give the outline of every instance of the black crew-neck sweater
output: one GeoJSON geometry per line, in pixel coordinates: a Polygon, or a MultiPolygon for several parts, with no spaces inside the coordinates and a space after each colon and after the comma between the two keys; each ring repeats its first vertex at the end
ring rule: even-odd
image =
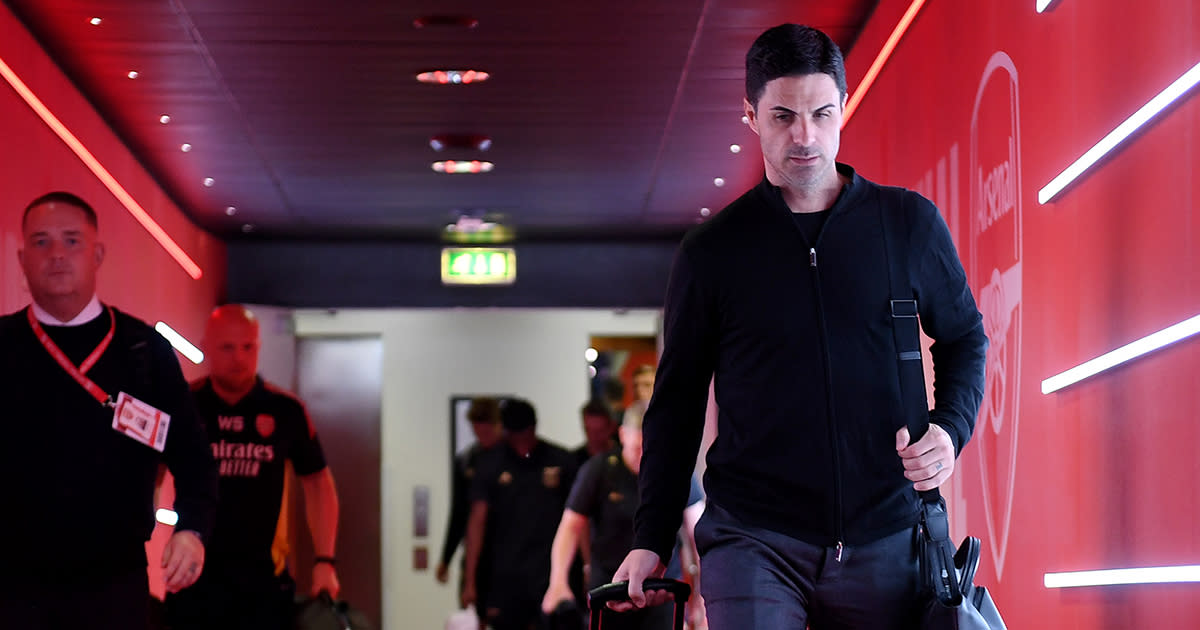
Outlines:
{"type": "Polygon", "coordinates": [[[949,230],[932,203],[912,191],[876,185],[840,163],[837,170],[848,182],[815,238],[803,234],[778,189],[765,180],[685,237],[672,267],[664,314],[664,345],[653,396],[643,422],[643,455],[640,472],[641,503],[635,519],[635,545],[667,558],[677,530],[704,425],[709,387],[712,381],[718,410],[717,436],[708,453],[704,486],[709,499],[749,526],[766,528],[816,545],[863,544],[917,524],[920,502],[895,450],[895,432],[906,424],[889,300],[917,298],[922,329],[933,339],[934,397],[929,420],[945,428],[959,452],[970,438],[983,392],[986,335],[949,230]],[[903,245],[913,296],[891,296],[888,247],[903,245]],[[908,234],[885,234],[894,223],[907,226],[908,234]],[[895,223],[882,213],[904,213],[895,223]]]}
{"type": "MultiPolygon", "coordinates": [[[[113,309],[115,324],[114,339],[87,376],[114,398],[122,391],[172,415],[166,445],[163,454],[112,429],[113,410],[101,405],[52,358],[34,334],[24,310],[0,318],[0,423],[5,437],[0,443],[0,477],[10,482],[5,517],[0,520],[0,540],[9,541],[4,572],[9,578],[84,579],[119,573],[145,565],[144,543],[154,529],[153,496],[159,462],[165,462],[175,477],[177,528],[197,531],[205,539],[211,530],[216,498],[216,471],[208,445],[173,349],[163,338],[139,320],[113,309]]],[[[76,366],[100,344],[112,322],[107,308],[100,316],[79,326],[41,325],[48,335],[76,366]]]]}

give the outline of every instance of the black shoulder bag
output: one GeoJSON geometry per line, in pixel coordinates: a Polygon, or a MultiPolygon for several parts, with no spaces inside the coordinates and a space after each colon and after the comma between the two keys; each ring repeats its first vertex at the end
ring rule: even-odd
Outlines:
{"type": "MultiPolygon", "coordinates": [[[[923,600],[919,627],[923,630],[1007,630],[989,593],[984,587],[974,585],[973,580],[980,558],[981,540],[969,535],[955,553],[950,536],[946,505],[937,488],[921,492],[922,512],[917,542],[923,586],[920,596],[923,600]]],[[[899,203],[888,207],[881,203],[882,226],[889,265],[889,281],[893,298],[890,302],[898,364],[902,401],[912,443],[918,441],[929,429],[929,413],[921,355],[917,300],[911,285],[908,264],[909,245],[908,206],[910,194],[897,190],[899,203]]]]}

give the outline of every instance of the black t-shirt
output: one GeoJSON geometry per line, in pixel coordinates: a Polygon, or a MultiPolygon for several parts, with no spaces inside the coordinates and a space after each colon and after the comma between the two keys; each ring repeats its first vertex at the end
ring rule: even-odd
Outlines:
{"type": "MultiPolygon", "coordinates": [[[[591,588],[608,582],[633,545],[633,518],[639,502],[638,477],[625,464],[619,448],[590,458],[581,469],[569,496],[566,507],[589,519],[591,532],[590,548],[591,552],[591,588]]],[[[687,505],[691,506],[703,500],[702,490],[693,476],[687,505]]],[[[668,577],[678,577],[678,561],[668,563],[676,568],[668,577]]]]}
{"type": "Polygon", "coordinates": [[[806,213],[792,212],[793,219],[810,247],[815,246],[818,237],[831,212],[831,208],[817,212],[806,213]]]}
{"type": "Polygon", "coordinates": [[[234,405],[229,405],[215,393],[208,378],[193,383],[193,394],[205,426],[219,473],[219,501],[212,539],[206,550],[206,570],[232,577],[255,579],[280,573],[286,549],[276,546],[286,539],[286,532],[278,532],[284,501],[286,462],[290,459],[297,475],[308,475],[322,471],[326,464],[320,444],[302,403],[297,398],[259,379],[249,393],[234,405]]]}
{"type": "Polygon", "coordinates": [[[480,459],[471,490],[471,502],[484,501],[488,506],[486,532],[480,567],[490,567],[490,576],[484,577],[493,593],[500,597],[516,595],[541,597],[549,584],[550,550],[576,471],[574,457],[565,449],[540,439],[528,457],[522,457],[505,444],[486,452],[480,459]]]}

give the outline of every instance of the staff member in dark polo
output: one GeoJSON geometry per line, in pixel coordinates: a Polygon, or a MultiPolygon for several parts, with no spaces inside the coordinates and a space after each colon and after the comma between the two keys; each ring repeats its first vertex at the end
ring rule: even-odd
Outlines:
{"type": "Polygon", "coordinates": [[[471,493],[472,503],[467,532],[466,582],[464,586],[464,603],[475,603],[493,630],[526,630],[539,621],[541,600],[549,582],[550,550],[557,526],[576,472],[573,456],[561,447],[540,439],[536,434],[536,412],[529,402],[518,399],[502,401],[501,418],[507,434],[503,444],[489,452],[479,464],[471,493]],[[479,566],[489,566],[488,576],[483,578],[488,588],[480,602],[476,599],[479,566]]]}
{"type": "Polygon", "coordinates": [[[257,373],[260,340],[259,321],[243,306],[231,303],[212,310],[202,339],[210,375],[192,384],[193,393],[208,434],[220,474],[220,499],[209,552],[209,568],[194,586],[167,597],[167,613],[173,630],[291,630],[295,583],[287,570],[288,542],[285,514],[288,508],[286,466],[290,462],[304,494],[307,522],[315,553],[310,592],[314,595],[324,591],[337,598],[339,587],[334,558],[339,506],[336,488],[315,431],[301,401],[261,379],[257,373]]]}
{"type": "Polygon", "coordinates": [[[96,278],[106,250],[99,241],[96,211],[76,195],[56,191],[35,199],[22,214],[23,245],[17,256],[34,301],[29,307],[0,318],[0,421],[5,436],[0,442],[0,477],[9,480],[0,537],[6,544],[0,572],[0,626],[25,630],[141,630],[148,628],[149,594],[145,545],[154,527],[154,489],[159,466],[164,462],[175,478],[177,525],[164,550],[163,567],[169,592],[192,585],[205,566],[204,544],[211,527],[216,496],[216,469],[174,351],[166,340],[143,322],[97,300],[96,278]]]}
{"type": "MultiPolygon", "coordinates": [[[[441,554],[435,575],[438,582],[444,584],[449,581],[449,564],[466,536],[467,523],[471,505],[470,492],[479,462],[485,453],[500,443],[503,433],[500,420],[499,400],[489,397],[477,397],[472,400],[466,414],[476,441],[454,459],[452,478],[451,508],[441,554]]],[[[459,576],[459,596],[461,600],[465,574],[459,576]]],[[[477,595],[486,589],[477,585],[477,595]]],[[[462,561],[464,565],[466,553],[464,549],[462,561]]]]}
{"type": "MultiPolygon", "coordinates": [[[[645,401],[636,400],[625,412],[620,430],[620,446],[590,459],[581,468],[570,494],[551,549],[550,585],[542,600],[542,610],[549,615],[563,602],[576,598],[568,582],[568,570],[581,540],[590,548],[589,590],[610,582],[632,544],[634,516],[638,505],[638,474],[642,452],[642,420],[646,406],[645,401]]],[[[666,628],[671,625],[672,607],[665,605],[616,615],[606,620],[605,628],[666,628]]],[[[693,476],[688,502],[683,514],[683,543],[694,549],[693,530],[705,508],[702,490],[693,476]]],[[[702,600],[698,594],[698,585],[693,585],[694,601],[689,601],[688,620],[691,628],[705,627],[702,600]]],[[[678,579],[683,576],[676,553],[668,564],[666,577],[678,579]]]]}

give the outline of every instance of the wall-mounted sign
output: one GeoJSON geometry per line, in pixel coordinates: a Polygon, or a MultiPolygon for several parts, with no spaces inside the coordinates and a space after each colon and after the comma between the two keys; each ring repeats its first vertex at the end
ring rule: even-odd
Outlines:
{"type": "Polygon", "coordinates": [[[443,284],[494,285],[503,285],[512,284],[516,277],[516,259],[515,250],[511,248],[442,248],[441,275],[443,284]]]}

